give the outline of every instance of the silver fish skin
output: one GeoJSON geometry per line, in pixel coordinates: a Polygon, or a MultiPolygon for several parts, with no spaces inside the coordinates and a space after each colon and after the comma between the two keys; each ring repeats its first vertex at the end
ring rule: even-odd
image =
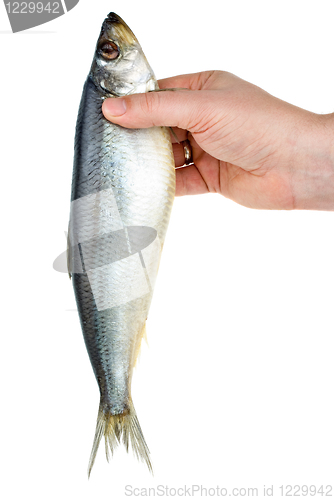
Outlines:
{"type": "Polygon", "coordinates": [[[111,12],[103,23],[89,74],[84,87],[77,120],[68,244],[68,267],[72,280],[84,339],[100,392],[100,403],[95,436],[88,469],[89,476],[93,466],[100,440],[104,435],[107,460],[121,440],[128,451],[130,443],[135,454],[152,471],[149,451],[142,433],[131,398],[131,378],[145,328],[161,254],[169,220],[175,191],[175,165],[168,129],[161,127],[142,129],[126,129],[106,121],[101,110],[103,99],[158,89],[157,81],[134,34],[119,16],[111,12]]]}

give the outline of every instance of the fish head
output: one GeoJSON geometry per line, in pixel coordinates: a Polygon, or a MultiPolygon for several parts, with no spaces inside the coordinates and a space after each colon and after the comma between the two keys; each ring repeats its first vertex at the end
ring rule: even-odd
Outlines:
{"type": "Polygon", "coordinates": [[[103,23],[100,35],[97,43],[90,75],[97,87],[104,97],[129,95],[134,93],[147,92],[158,88],[155,76],[149,64],[137,39],[131,30],[121,18],[116,13],[110,13],[103,23]]]}

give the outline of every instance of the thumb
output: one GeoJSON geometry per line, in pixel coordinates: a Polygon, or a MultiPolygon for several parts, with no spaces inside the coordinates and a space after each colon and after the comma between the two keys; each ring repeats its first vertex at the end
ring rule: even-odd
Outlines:
{"type": "Polygon", "coordinates": [[[205,105],[203,97],[203,91],[185,90],[167,90],[165,91],[144,93],[114,98],[108,98],[103,102],[102,111],[105,117],[110,121],[127,128],[146,128],[154,126],[162,126],[177,127],[189,130],[198,124],[200,111],[205,105]]]}

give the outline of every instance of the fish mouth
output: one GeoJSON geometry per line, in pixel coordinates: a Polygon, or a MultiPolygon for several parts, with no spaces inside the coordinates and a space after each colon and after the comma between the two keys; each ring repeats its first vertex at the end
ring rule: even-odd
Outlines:
{"type": "Polygon", "coordinates": [[[106,20],[110,20],[108,21],[118,23],[125,24],[121,17],[116,14],[117,13],[111,12],[110,12],[107,17],[106,20]]]}
{"type": "Polygon", "coordinates": [[[132,45],[139,42],[132,31],[119,15],[113,12],[110,12],[104,21],[102,27],[99,42],[101,39],[106,40],[110,40],[122,42],[128,45],[132,45]]]}

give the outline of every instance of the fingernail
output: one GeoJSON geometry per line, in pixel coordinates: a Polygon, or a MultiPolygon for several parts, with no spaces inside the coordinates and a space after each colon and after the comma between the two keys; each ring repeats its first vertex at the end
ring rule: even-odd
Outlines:
{"type": "Polygon", "coordinates": [[[105,100],[104,105],[104,110],[108,115],[116,117],[123,115],[126,111],[126,103],[124,99],[122,98],[109,98],[105,100]]]}

